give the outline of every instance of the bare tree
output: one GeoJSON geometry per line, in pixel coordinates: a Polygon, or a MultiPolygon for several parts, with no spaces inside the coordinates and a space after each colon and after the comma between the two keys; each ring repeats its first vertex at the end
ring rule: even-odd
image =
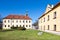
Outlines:
{"type": "Polygon", "coordinates": [[[32,25],[37,29],[39,28],[38,25],[38,20],[32,25]]]}
{"type": "Polygon", "coordinates": [[[2,17],[0,13],[0,23],[2,23],[2,17]]]}

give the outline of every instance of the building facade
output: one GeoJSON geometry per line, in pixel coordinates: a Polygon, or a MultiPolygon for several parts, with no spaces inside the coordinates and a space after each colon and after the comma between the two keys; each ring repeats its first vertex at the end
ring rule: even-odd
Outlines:
{"type": "Polygon", "coordinates": [[[38,22],[39,28],[39,30],[43,31],[47,30],[54,31],[60,31],[60,3],[59,3],[53,7],[51,5],[47,6],[47,8],[44,14],[40,17],[39,18],[38,22]]]}
{"type": "Polygon", "coordinates": [[[27,15],[9,15],[4,18],[3,19],[3,29],[11,29],[12,26],[17,27],[15,26],[21,27],[25,27],[27,29],[32,29],[32,19],[27,15]]]}

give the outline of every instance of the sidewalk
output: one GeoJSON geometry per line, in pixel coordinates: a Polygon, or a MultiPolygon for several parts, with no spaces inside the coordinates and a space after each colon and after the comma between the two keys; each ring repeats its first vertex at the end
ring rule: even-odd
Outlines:
{"type": "Polygon", "coordinates": [[[45,32],[48,32],[53,34],[60,35],[60,32],[53,31],[45,30],[45,32]]]}

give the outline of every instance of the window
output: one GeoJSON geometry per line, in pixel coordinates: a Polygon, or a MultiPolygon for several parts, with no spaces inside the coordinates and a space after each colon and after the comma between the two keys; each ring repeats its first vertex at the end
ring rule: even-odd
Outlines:
{"type": "Polygon", "coordinates": [[[24,28],[24,25],[23,26],[24,28]]]}
{"type": "Polygon", "coordinates": [[[28,27],[28,25],[25,26],[28,27]]]}
{"type": "Polygon", "coordinates": [[[20,26],[21,28],[21,25],[20,26]]]}
{"type": "Polygon", "coordinates": [[[10,25],[7,26],[10,27],[10,25]]]}
{"type": "Polygon", "coordinates": [[[56,25],[54,25],[54,31],[56,31],[56,25]]]}
{"type": "Polygon", "coordinates": [[[42,20],[41,18],[41,22],[42,24],[42,20]]]}
{"type": "Polygon", "coordinates": [[[8,22],[9,24],[9,19],[8,22]]]}
{"type": "Polygon", "coordinates": [[[42,27],[41,25],[41,29],[42,31],[42,27]]]}
{"type": "Polygon", "coordinates": [[[49,29],[49,24],[48,26],[48,31],[49,29]]]}
{"type": "Polygon", "coordinates": [[[14,25],[11,26],[14,27],[14,25]]]}
{"type": "Polygon", "coordinates": [[[24,21],[23,22],[24,24],[24,21]]]}
{"type": "Polygon", "coordinates": [[[30,25],[29,26],[30,28],[30,25]]]}
{"type": "Polygon", "coordinates": [[[17,20],[16,22],[18,22],[17,20]]]}
{"type": "Polygon", "coordinates": [[[45,24],[44,26],[44,31],[45,29],[45,24]]]}
{"type": "Polygon", "coordinates": [[[54,18],[52,19],[56,19],[56,12],[54,12],[54,18]]]}
{"type": "Polygon", "coordinates": [[[18,27],[18,25],[15,26],[18,27]]]}
{"type": "Polygon", "coordinates": [[[31,22],[30,20],[29,23],[31,22]]]}
{"type": "Polygon", "coordinates": [[[26,22],[27,24],[27,21],[26,22]]]}
{"type": "Polygon", "coordinates": [[[4,22],[6,23],[6,19],[4,22]]]}
{"type": "Polygon", "coordinates": [[[20,22],[21,24],[21,21],[20,22]]]}
{"type": "Polygon", "coordinates": [[[5,26],[6,28],[6,25],[5,26]]]}
{"type": "Polygon", "coordinates": [[[44,17],[44,21],[45,23],[45,19],[44,17]]]}
{"type": "Polygon", "coordinates": [[[12,21],[13,23],[15,22],[13,21],[12,21]]]}
{"type": "Polygon", "coordinates": [[[48,16],[48,22],[49,20],[49,14],[48,16]]]}

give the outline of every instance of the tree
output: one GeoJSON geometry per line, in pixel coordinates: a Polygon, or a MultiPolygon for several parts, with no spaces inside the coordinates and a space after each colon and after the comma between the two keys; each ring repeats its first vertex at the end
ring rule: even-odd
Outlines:
{"type": "Polygon", "coordinates": [[[34,26],[38,26],[38,21],[37,21],[32,25],[34,26]]]}
{"type": "Polygon", "coordinates": [[[0,29],[2,29],[2,18],[0,14],[0,29]]]}
{"type": "Polygon", "coordinates": [[[2,23],[2,17],[0,13],[0,23],[2,23]]]}
{"type": "Polygon", "coordinates": [[[33,25],[36,29],[40,28],[38,26],[38,21],[36,21],[33,25]]]}

